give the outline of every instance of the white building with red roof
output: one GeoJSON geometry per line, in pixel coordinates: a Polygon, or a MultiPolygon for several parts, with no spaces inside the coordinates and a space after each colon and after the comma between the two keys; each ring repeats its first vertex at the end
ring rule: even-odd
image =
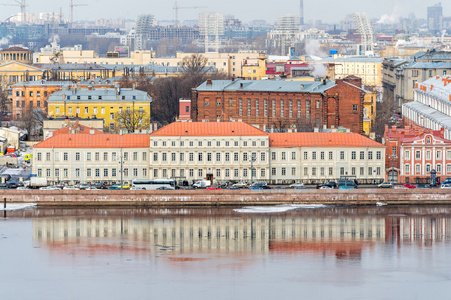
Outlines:
{"type": "Polygon", "coordinates": [[[130,183],[134,179],[149,179],[172,178],[179,182],[184,181],[210,180],[214,183],[246,181],[264,181],[274,184],[287,184],[295,182],[318,183],[337,180],[342,176],[352,176],[362,183],[366,183],[383,180],[385,172],[385,147],[361,135],[354,133],[267,133],[244,122],[174,122],[148,135],[139,135],[97,134],[91,130],[90,134],[70,133],[57,134],[36,145],[34,149],[33,171],[39,176],[47,177],[50,182],[64,181],[70,183],[83,182],[118,182],[120,178],[118,159],[121,155],[124,159],[123,172],[124,180],[130,183]]]}

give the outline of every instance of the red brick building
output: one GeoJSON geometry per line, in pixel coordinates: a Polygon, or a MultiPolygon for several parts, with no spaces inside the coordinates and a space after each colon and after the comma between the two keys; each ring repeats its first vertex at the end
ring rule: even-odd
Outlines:
{"type": "Polygon", "coordinates": [[[192,117],[193,121],[207,121],[211,122],[224,121],[241,121],[246,122],[266,131],[308,130],[316,127],[337,128],[341,126],[348,128],[353,132],[363,133],[363,103],[366,92],[361,88],[361,79],[356,77],[348,77],[334,82],[329,80],[301,81],[263,80],[258,81],[250,80],[208,80],[193,90],[192,117]]]}
{"type": "Polygon", "coordinates": [[[386,126],[384,137],[386,148],[386,180],[389,181],[405,183],[431,183],[431,170],[436,172],[437,183],[439,183],[448,177],[451,177],[451,141],[444,139],[444,129],[438,131],[416,126],[407,126],[402,128],[390,127],[386,126]]]}

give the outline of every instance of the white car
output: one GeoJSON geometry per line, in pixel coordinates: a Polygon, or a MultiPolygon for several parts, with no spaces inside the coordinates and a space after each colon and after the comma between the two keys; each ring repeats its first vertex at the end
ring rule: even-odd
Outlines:
{"type": "Polygon", "coordinates": [[[84,189],[87,190],[101,190],[93,186],[91,186],[89,187],[84,189]]]}
{"type": "Polygon", "coordinates": [[[22,187],[18,187],[15,189],[20,190],[32,190],[30,188],[21,186],[22,187]]]}
{"type": "Polygon", "coordinates": [[[245,188],[247,187],[247,183],[243,182],[239,182],[232,185],[234,187],[241,188],[245,188]]]}
{"type": "Polygon", "coordinates": [[[397,189],[408,189],[408,188],[402,185],[396,185],[392,188],[397,189]]]}
{"type": "Polygon", "coordinates": [[[48,186],[39,188],[41,190],[61,190],[61,189],[55,186],[48,186]]]}
{"type": "Polygon", "coordinates": [[[323,186],[319,187],[319,189],[333,189],[333,187],[329,186],[323,186]]]}
{"type": "Polygon", "coordinates": [[[294,183],[288,186],[291,188],[302,187],[304,186],[304,183],[294,183]]]}
{"type": "Polygon", "coordinates": [[[440,187],[440,188],[445,189],[450,189],[451,188],[451,184],[449,183],[442,183],[440,187]]]}
{"type": "Polygon", "coordinates": [[[81,190],[77,187],[73,186],[65,186],[64,185],[63,190],[81,190]]]}

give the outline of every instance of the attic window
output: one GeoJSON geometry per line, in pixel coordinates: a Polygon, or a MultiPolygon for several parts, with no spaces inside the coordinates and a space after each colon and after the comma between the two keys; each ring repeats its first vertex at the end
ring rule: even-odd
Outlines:
{"type": "Polygon", "coordinates": [[[427,138],[427,143],[430,144],[431,142],[431,138],[429,135],[427,138]]]}

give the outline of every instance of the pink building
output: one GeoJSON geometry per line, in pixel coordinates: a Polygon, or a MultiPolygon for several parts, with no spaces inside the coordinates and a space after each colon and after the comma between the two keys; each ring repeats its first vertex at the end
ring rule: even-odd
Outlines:
{"type": "Polygon", "coordinates": [[[192,121],[191,118],[191,100],[189,99],[180,99],[179,102],[179,114],[178,121],[192,121]]]}

